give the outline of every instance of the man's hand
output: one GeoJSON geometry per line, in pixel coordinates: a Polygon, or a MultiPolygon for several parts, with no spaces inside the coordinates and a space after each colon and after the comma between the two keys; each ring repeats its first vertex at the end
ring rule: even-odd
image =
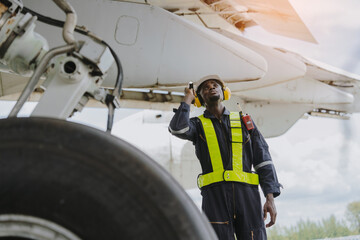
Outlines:
{"type": "Polygon", "coordinates": [[[191,105],[195,99],[195,92],[193,88],[191,89],[190,89],[186,87],[184,91],[185,94],[184,99],[183,101],[189,105],[191,105]]]}
{"type": "Polygon", "coordinates": [[[267,228],[270,227],[275,224],[276,220],[277,213],[274,201],[274,198],[272,193],[269,193],[266,197],[266,201],[263,208],[264,220],[264,222],[267,218],[267,212],[271,213],[270,214],[270,222],[267,224],[266,225],[267,228]]]}

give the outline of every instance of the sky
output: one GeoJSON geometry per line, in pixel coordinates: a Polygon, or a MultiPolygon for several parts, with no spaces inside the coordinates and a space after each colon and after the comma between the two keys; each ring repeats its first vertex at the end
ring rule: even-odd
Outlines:
{"type": "Polygon", "coordinates": [[[354,114],[350,120],[325,119],[321,118],[313,118],[306,120],[301,120],[283,136],[269,139],[267,141],[270,147],[270,151],[275,164],[280,182],[284,185],[281,196],[276,201],[279,213],[278,224],[288,226],[293,225],[300,219],[317,221],[329,217],[332,213],[339,219],[343,218],[347,203],[354,201],[360,201],[360,187],[358,183],[360,182],[360,150],[359,146],[360,134],[358,123],[360,119],[360,114],[354,114]]]}
{"type": "Polygon", "coordinates": [[[303,41],[291,39],[268,33],[259,27],[249,28],[245,31],[244,36],[272,46],[276,46],[300,53],[305,56],[345,70],[353,73],[360,74],[360,65],[359,61],[360,53],[360,19],[358,15],[357,9],[360,9],[360,2],[355,0],[288,0],[291,4],[319,44],[308,43],[303,41]]]}
{"type": "MultiPolygon", "coordinates": [[[[360,114],[353,114],[350,120],[344,120],[310,117],[306,119],[301,119],[286,133],[279,137],[267,139],[279,179],[283,186],[282,193],[275,201],[278,212],[277,225],[289,227],[296,224],[300,219],[317,221],[328,217],[332,214],[343,219],[347,203],[354,201],[360,201],[360,128],[360,114]]],[[[360,8],[360,0],[290,0],[290,2],[318,42],[318,44],[307,43],[270,34],[259,28],[255,28],[245,31],[244,36],[267,44],[284,48],[356,74],[360,74],[360,18],[357,13],[360,8]]],[[[186,142],[177,140],[169,136],[167,128],[167,122],[156,124],[143,123],[143,113],[129,108],[116,112],[115,124],[113,134],[128,141],[143,150],[152,157],[166,161],[170,154],[179,155],[186,142]]],[[[106,109],[96,109],[86,108],[82,113],[75,116],[73,121],[81,122],[100,129],[105,129],[106,119],[106,109]]],[[[5,117],[9,112],[12,105],[8,103],[0,102],[0,117],[5,117]]],[[[199,207],[201,198],[197,189],[187,191],[199,207]]],[[[25,106],[22,114],[27,115],[34,106],[30,103],[25,106]]]]}

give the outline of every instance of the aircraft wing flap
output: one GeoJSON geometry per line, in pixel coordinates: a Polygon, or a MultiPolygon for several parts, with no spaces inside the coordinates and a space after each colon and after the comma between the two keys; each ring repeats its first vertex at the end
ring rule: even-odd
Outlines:
{"type": "Polygon", "coordinates": [[[189,16],[197,16],[192,19],[199,23],[197,17],[201,19],[202,24],[208,27],[219,27],[223,29],[230,30],[228,26],[232,26],[236,31],[243,31],[247,28],[252,26],[259,25],[269,32],[292,38],[298,39],[314,43],[316,43],[316,40],[297,14],[291,5],[287,0],[275,0],[271,1],[259,0],[196,0],[192,1],[176,0],[149,0],[148,2],[153,5],[159,6],[180,16],[188,17],[189,16]],[[227,24],[222,23],[216,16],[220,16],[227,24]]]}
{"type": "Polygon", "coordinates": [[[220,15],[240,30],[244,30],[248,25],[252,26],[254,24],[249,24],[247,23],[255,22],[266,30],[272,33],[288,37],[302,40],[314,43],[317,43],[315,39],[297,14],[296,12],[287,0],[276,0],[272,1],[256,0],[240,0],[234,1],[226,0],[228,1],[220,0],[203,0],[203,2],[209,5],[214,11],[219,12],[220,15]]]}
{"type": "MultiPolygon", "coordinates": [[[[358,84],[360,80],[360,76],[356,74],[347,72],[343,70],[324,63],[316,60],[303,57],[301,55],[287,51],[290,54],[296,55],[296,57],[300,59],[306,64],[307,68],[307,76],[310,76],[312,78],[325,83],[336,86],[338,85],[341,86],[341,85],[349,87],[351,85],[358,84]]],[[[283,51],[285,50],[280,50],[283,51]]]]}
{"type": "Polygon", "coordinates": [[[283,49],[279,48],[274,48],[288,55],[291,55],[301,61],[306,65],[306,77],[308,77],[322,82],[328,84],[332,86],[347,87],[351,87],[355,85],[355,84],[359,84],[360,76],[356,74],[350,73],[338,68],[329,65],[319,61],[303,57],[300,54],[283,49]]]}
{"type": "Polygon", "coordinates": [[[242,0],[238,1],[241,2],[249,8],[249,14],[254,21],[266,30],[272,33],[277,34],[288,37],[310,42],[317,43],[317,42],[311,33],[302,21],[296,12],[287,0],[277,0],[271,1],[255,0],[249,1],[242,0]]]}
{"type": "Polygon", "coordinates": [[[315,104],[350,104],[354,102],[354,98],[353,94],[338,88],[328,85],[324,83],[311,78],[305,77],[265,87],[249,90],[242,91],[233,93],[233,95],[241,96],[243,98],[249,101],[257,99],[257,100],[270,101],[285,103],[302,104],[300,103],[315,104]]]}
{"type": "Polygon", "coordinates": [[[360,80],[360,76],[355,74],[349,73],[343,70],[330,66],[323,64],[317,63],[319,64],[315,64],[311,62],[307,62],[307,74],[311,76],[313,78],[322,82],[328,83],[330,85],[348,86],[348,87],[359,82],[360,80]]]}

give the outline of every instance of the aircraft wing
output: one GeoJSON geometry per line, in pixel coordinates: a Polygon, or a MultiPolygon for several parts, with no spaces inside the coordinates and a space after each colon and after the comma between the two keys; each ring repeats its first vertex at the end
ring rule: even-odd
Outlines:
{"type": "MultiPolygon", "coordinates": [[[[240,31],[256,23],[265,28],[267,24],[275,32],[287,32],[293,37],[311,40],[311,35],[289,3],[284,0],[273,1],[271,5],[266,1],[237,1],[233,0],[219,1],[181,1],[173,0],[163,1],[153,0],[132,2],[114,1],[78,1],[71,2],[78,13],[79,25],[83,25],[106,40],[118,54],[122,62],[125,76],[120,104],[122,107],[170,110],[178,105],[181,100],[184,87],[206,75],[217,74],[226,82],[232,91],[234,97],[227,104],[231,110],[238,110],[237,105],[232,103],[240,103],[245,111],[252,115],[256,123],[266,137],[277,136],[283,133],[305,114],[341,117],[346,117],[346,114],[360,111],[357,102],[360,77],[340,71],[286,50],[263,45],[242,36],[240,31]],[[93,18],[94,11],[99,17],[93,18]]],[[[16,100],[26,82],[26,78],[10,74],[6,71],[1,73],[1,86],[0,99],[9,100],[16,100]]],[[[25,6],[42,14],[58,19],[65,17],[50,0],[24,1],[25,6]]],[[[35,30],[48,40],[50,47],[62,45],[61,30],[38,22],[35,30]]],[[[111,68],[103,84],[103,88],[113,88],[116,69],[111,68]]],[[[32,100],[38,100],[43,89],[38,87],[36,91],[38,97],[32,100]]],[[[89,106],[100,105],[93,102],[89,106]]]]}
{"type": "MultiPolygon", "coordinates": [[[[263,45],[232,33],[217,28],[215,31],[234,40],[260,54],[266,59],[268,68],[265,76],[256,81],[248,82],[234,83],[228,82],[228,85],[232,92],[232,98],[224,103],[231,111],[238,111],[240,105],[243,111],[249,113],[265,137],[275,137],[283,134],[300,118],[310,116],[316,116],[349,119],[349,114],[360,111],[358,103],[359,99],[360,76],[352,74],[325,64],[303,57],[299,54],[282,49],[263,45]]],[[[165,90],[171,91],[175,89],[169,88],[165,90]]],[[[197,110],[199,116],[202,110],[197,110]]],[[[174,90],[181,91],[181,89],[174,90]]]]}

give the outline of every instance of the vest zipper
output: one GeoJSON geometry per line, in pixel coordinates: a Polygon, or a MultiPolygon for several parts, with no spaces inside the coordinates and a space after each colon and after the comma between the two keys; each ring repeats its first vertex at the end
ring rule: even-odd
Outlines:
{"type": "Polygon", "coordinates": [[[254,240],[254,234],[252,230],[251,233],[252,240],[254,240]]]}
{"type": "Polygon", "coordinates": [[[200,134],[199,133],[199,137],[205,142],[206,142],[205,138],[200,134]]]}

